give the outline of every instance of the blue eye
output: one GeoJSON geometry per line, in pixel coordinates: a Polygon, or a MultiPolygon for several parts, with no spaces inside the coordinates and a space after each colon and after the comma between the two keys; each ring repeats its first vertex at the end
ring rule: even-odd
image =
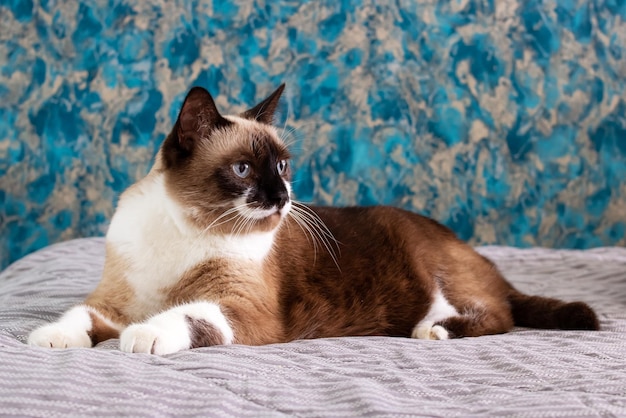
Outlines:
{"type": "Polygon", "coordinates": [[[286,160],[282,160],[277,163],[277,169],[279,174],[283,174],[287,167],[287,162],[286,160]]]}
{"type": "Polygon", "coordinates": [[[249,176],[251,170],[249,164],[244,162],[239,162],[232,165],[232,168],[234,172],[237,176],[241,178],[245,178],[249,176]]]}

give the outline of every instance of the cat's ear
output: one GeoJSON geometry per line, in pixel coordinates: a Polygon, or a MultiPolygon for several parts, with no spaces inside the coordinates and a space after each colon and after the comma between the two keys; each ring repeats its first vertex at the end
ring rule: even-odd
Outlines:
{"type": "Polygon", "coordinates": [[[212,131],[221,127],[227,126],[232,123],[220,115],[212,98],[209,92],[203,88],[199,87],[194,87],[188,93],[183,103],[173,130],[163,143],[162,154],[166,167],[172,167],[182,163],[193,153],[196,143],[210,137],[212,131]]]}
{"type": "Polygon", "coordinates": [[[190,90],[185,99],[178,117],[177,123],[179,140],[182,141],[195,138],[208,137],[211,131],[217,128],[229,125],[231,122],[221,116],[210,93],[205,89],[201,87],[195,87],[190,90]]]}
{"type": "Polygon", "coordinates": [[[277,106],[278,106],[281,95],[286,85],[283,83],[268,97],[254,107],[246,111],[240,115],[241,117],[267,124],[272,124],[277,106]]]}

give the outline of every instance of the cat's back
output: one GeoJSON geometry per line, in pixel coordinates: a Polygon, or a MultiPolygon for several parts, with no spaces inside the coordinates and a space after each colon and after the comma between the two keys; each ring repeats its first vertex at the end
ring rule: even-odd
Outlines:
{"type": "Polygon", "coordinates": [[[371,257],[371,262],[379,262],[381,255],[405,253],[416,253],[427,254],[432,258],[437,254],[448,252],[450,248],[466,245],[447,227],[430,218],[398,208],[387,206],[348,207],[298,206],[292,213],[281,228],[277,237],[277,246],[283,255],[289,254],[296,259],[302,258],[307,259],[307,253],[311,253],[316,260],[321,260],[318,264],[318,268],[326,268],[325,263],[330,262],[334,265],[360,263],[363,258],[371,257]]]}
{"type": "Polygon", "coordinates": [[[433,219],[399,208],[388,206],[349,207],[340,208],[312,206],[310,209],[320,218],[338,240],[347,239],[350,243],[354,240],[361,241],[366,238],[371,240],[384,239],[397,239],[399,244],[411,241],[413,245],[417,245],[420,241],[436,247],[440,244],[458,241],[454,233],[448,228],[433,219]]]}

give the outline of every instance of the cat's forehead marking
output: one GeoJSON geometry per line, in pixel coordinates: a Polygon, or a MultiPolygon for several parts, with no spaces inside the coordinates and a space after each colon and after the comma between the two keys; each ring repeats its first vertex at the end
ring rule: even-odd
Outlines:
{"type": "Polygon", "coordinates": [[[278,134],[276,128],[270,125],[264,124],[237,116],[229,115],[224,117],[232,122],[233,122],[232,128],[239,131],[240,133],[245,134],[251,135],[260,136],[264,134],[279,140],[278,134]]]}
{"type": "Polygon", "coordinates": [[[275,127],[246,119],[236,116],[224,116],[234,124],[230,127],[232,135],[236,141],[238,146],[245,146],[249,147],[253,154],[259,157],[265,152],[269,151],[276,154],[287,154],[287,149],[282,140],[281,140],[275,127]]]}
{"type": "Polygon", "coordinates": [[[251,144],[252,150],[254,154],[256,157],[260,157],[263,150],[263,149],[267,148],[267,139],[263,138],[263,136],[261,135],[255,134],[251,139],[251,144]]]}

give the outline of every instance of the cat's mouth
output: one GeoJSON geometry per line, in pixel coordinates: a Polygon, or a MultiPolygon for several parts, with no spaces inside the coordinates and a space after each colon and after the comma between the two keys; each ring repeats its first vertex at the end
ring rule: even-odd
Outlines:
{"type": "Polygon", "coordinates": [[[269,220],[274,221],[278,221],[285,216],[286,216],[289,211],[292,203],[288,201],[280,207],[276,205],[269,208],[260,207],[252,208],[249,207],[239,211],[241,216],[250,220],[261,221],[269,220]]]}
{"type": "Polygon", "coordinates": [[[242,215],[247,218],[257,220],[262,220],[271,217],[276,216],[280,216],[280,210],[275,206],[268,209],[258,208],[254,209],[247,213],[242,215]]]}

